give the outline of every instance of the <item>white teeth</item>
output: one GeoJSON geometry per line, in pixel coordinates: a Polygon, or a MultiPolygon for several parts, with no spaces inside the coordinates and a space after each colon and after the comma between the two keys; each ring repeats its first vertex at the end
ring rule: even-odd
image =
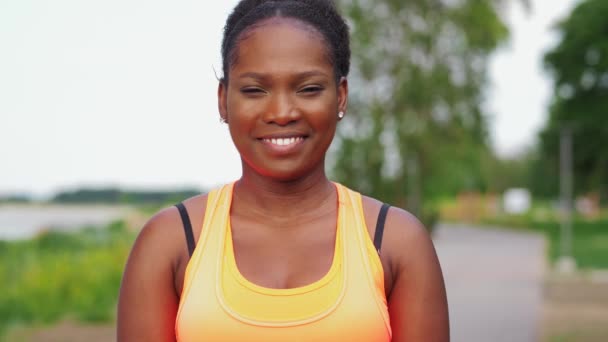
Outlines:
{"type": "Polygon", "coordinates": [[[300,137],[291,137],[289,138],[277,138],[263,139],[267,142],[269,142],[275,145],[282,146],[290,145],[300,141],[304,138],[300,137]]]}

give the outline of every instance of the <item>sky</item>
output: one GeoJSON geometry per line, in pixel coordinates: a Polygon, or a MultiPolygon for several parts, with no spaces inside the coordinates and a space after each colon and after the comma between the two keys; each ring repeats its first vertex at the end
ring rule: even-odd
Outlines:
{"type": "MultiPolygon", "coordinates": [[[[239,178],[240,162],[225,125],[219,122],[216,97],[217,75],[221,74],[220,45],[223,24],[236,0],[210,1],[113,0],[99,1],[64,0],[2,0],[0,4],[0,188],[0,194],[26,193],[44,197],[58,191],[74,189],[83,186],[118,186],[131,189],[171,189],[183,187],[205,189],[239,178]]],[[[490,83],[485,105],[489,113],[491,140],[494,148],[501,156],[513,156],[532,145],[536,134],[546,120],[551,84],[541,65],[541,54],[558,40],[551,28],[556,20],[566,15],[578,0],[532,0],[532,10],[527,11],[517,4],[511,5],[504,14],[512,31],[510,40],[495,53],[490,62],[490,83]]]]}
{"type": "Polygon", "coordinates": [[[490,83],[486,106],[490,119],[490,135],[494,150],[502,157],[511,157],[516,156],[535,144],[537,134],[548,118],[547,110],[552,94],[552,82],[542,63],[542,55],[559,42],[559,36],[554,28],[557,22],[567,16],[580,0],[531,0],[531,8],[526,10],[521,1],[514,0],[504,16],[511,31],[509,41],[498,49],[492,57],[489,67],[490,83]]]}

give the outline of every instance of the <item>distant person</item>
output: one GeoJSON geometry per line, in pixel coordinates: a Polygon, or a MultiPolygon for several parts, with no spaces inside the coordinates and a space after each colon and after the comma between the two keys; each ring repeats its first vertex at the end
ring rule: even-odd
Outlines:
{"type": "Polygon", "coordinates": [[[325,157],[338,125],[347,112],[348,81],[350,54],[348,28],[331,1],[288,1],[241,0],[227,19],[222,45],[223,75],[218,87],[218,106],[221,120],[226,123],[242,161],[242,176],[235,182],[184,201],[182,206],[163,209],[145,225],[134,245],[124,273],[118,309],[118,341],[404,341],[429,342],[449,340],[448,315],[444,283],[435,250],[425,228],[407,211],[386,205],[328,180],[325,171],[325,157]]]}

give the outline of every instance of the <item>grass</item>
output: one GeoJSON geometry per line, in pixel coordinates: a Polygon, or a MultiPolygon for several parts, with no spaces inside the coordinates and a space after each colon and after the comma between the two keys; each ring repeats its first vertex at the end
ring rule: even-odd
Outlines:
{"type": "MultiPolygon", "coordinates": [[[[576,261],[579,268],[586,269],[608,269],[608,219],[601,219],[593,221],[589,221],[579,218],[573,219],[572,230],[572,255],[576,261]]],[[[561,228],[559,222],[551,218],[542,220],[536,219],[530,216],[505,216],[500,218],[484,219],[484,223],[529,230],[542,233],[547,237],[549,244],[549,258],[552,263],[559,258],[561,250],[561,228]]]]}
{"type": "Polygon", "coordinates": [[[0,291],[0,337],[10,325],[30,325],[49,324],[65,318],[69,318],[84,322],[108,322],[113,320],[117,297],[124,265],[135,236],[125,226],[123,222],[116,222],[103,229],[88,228],[75,233],[48,232],[32,240],[15,242],[0,241],[0,279],[2,279],[2,291],[0,291]]]}

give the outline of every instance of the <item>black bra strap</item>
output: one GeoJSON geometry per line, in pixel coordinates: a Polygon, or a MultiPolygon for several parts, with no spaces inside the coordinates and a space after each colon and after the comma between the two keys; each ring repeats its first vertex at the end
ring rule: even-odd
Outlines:
{"type": "Polygon", "coordinates": [[[377,223],[374,236],[374,245],[379,254],[380,252],[385,222],[388,210],[390,206],[389,204],[384,203],[381,208],[378,216],[377,223]]]}
{"type": "Polygon", "coordinates": [[[175,205],[179,211],[183,224],[189,255],[192,256],[195,248],[195,244],[192,227],[187,211],[186,207],[181,202],[175,205]]]}

